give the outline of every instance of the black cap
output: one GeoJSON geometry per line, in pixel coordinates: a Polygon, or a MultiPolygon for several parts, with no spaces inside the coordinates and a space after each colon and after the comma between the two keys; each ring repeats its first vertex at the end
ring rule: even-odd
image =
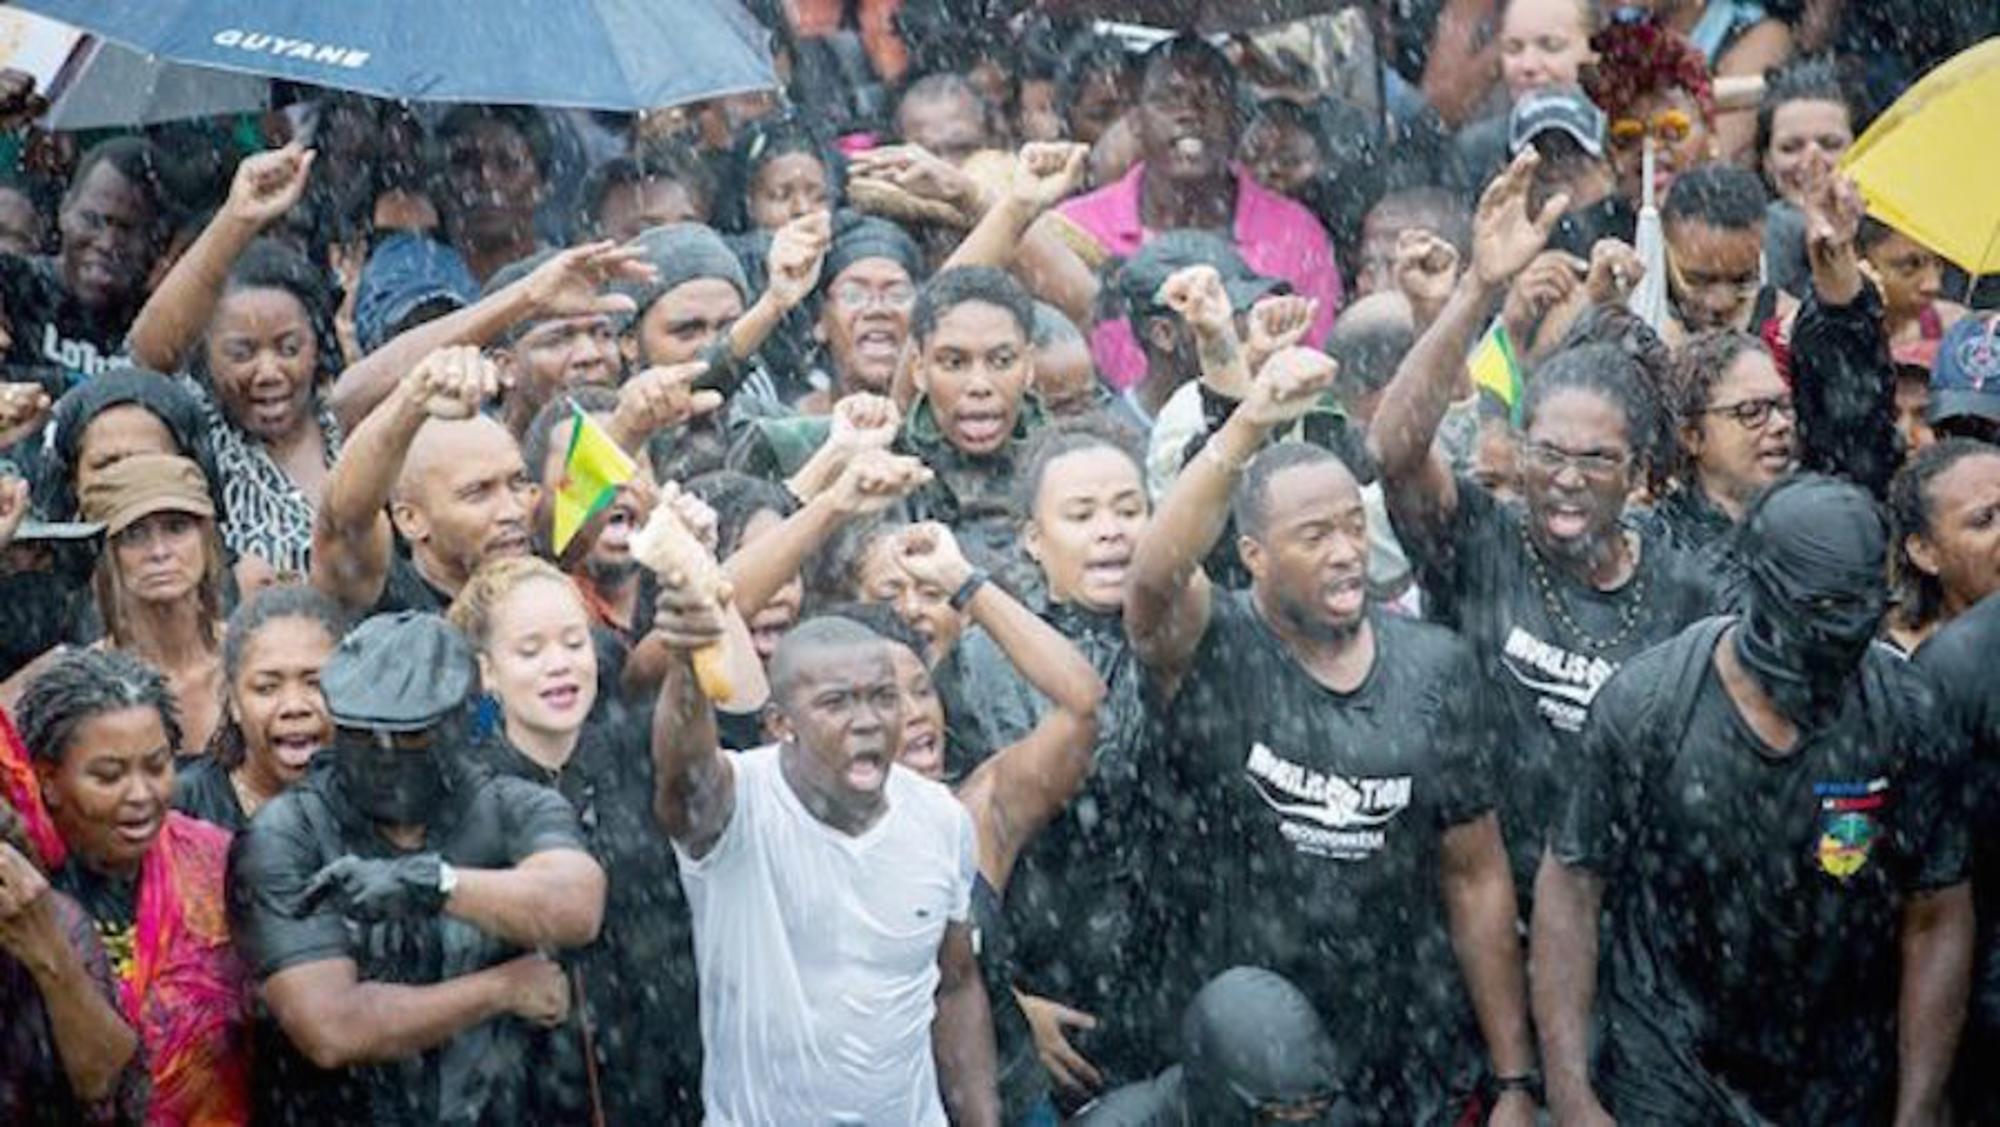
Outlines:
{"type": "Polygon", "coordinates": [[[1509,117],[1508,152],[1517,155],[1539,135],[1554,130],[1567,135],[1593,157],[1602,157],[1604,150],[1605,114],[1576,86],[1557,86],[1528,91],[1515,102],[1509,117]]]}
{"type": "Polygon", "coordinates": [[[321,686],[331,717],[337,726],[371,731],[412,732],[431,728],[462,706],[473,686],[474,669],[471,651],[463,636],[443,619],[433,614],[405,612],[373,616],[346,634],[322,670],[321,686]]]}
{"type": "Polygon", "coordinates": [[[1929,421],[1935,424],[1952,418],[1969,417],[2000,422],[2000,316],[1974,314],[1965,316],[1950,329],[1939,344],[1930,379],[1929,421]]]}
{"type": "Polygon", "coordinates": [[[1172,313],[1158,298],[1159,291],[1173,275],[1188,267],[1207,264],[1218,270],[1234,311],[1246,311],[1259,299],[1289,287],[1284,281],[1261,276],[1253,272],[1229,240],[1204,231],[1176,230],[1156,235],[1130,257],[1118,272],[1116,286],[1136,330],[1143,319],[1172,313]]]}

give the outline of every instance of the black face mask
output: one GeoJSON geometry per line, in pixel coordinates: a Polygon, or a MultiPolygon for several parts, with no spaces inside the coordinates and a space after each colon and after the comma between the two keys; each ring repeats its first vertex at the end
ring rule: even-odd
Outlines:
{"type": "Polygon", "coordinates": [[[430,748],[379,747],[369,734],[360,735],[343,732],[336,737],[334,753],[347,798],[368,817],[380,824],[410,826],[427,824],[439,808],[447,789],[444,774],[435,752],[430,748]]]}
{"type": "Polygon", "coordinates": [[[1859,667],[1887,609],[1884,574],[1887,532],[1872,500],[1855,486],[1812,476],[1780,487],[1747,520],[1743,537],[1749,602],[1736,638],[1736,654],[1787,717],[1800,724],[1832,719],[1845,685],[1859,667]]]}

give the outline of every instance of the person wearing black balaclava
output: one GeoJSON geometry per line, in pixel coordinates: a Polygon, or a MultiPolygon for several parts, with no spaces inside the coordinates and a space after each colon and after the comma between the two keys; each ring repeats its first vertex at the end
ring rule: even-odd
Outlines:
{"type": "Polygon", "coordinates": [[[1194,996],[1182,1018],[1182,1061],[1153,1079],[1114,1090],[1070,1121],[1074,1127],[1164,1127],[1199,1124],[1220,1127],[1268,1123],[1294,1123],[1334,1127],[1358,1121],[1339,1092],[1339,1050],[1307,997],[1285,977],[1261,968],[1237,966],[1214,977],[1194,996]]]}
{"type": "Polygon", "coordinates": [[[457,745],[473,677],[473,660],[464,638],[437,616],[408,613],[373,617],[345,637],[323,670],[321,684],[335,729],[332,746],[316,755],[306,779],[268,804],[232,848],[228,888],[232,932],[263,999],[254,1077],[258,1120],[288,1123],[373,1123],[508,1122],[580,1118],[581,1110],[529,1106],[537,1063],[527,1059],[528,1024],[550,1028],[567,1018],[571,994],[563,971],[542,952],[586,945],[599,933],[606,885],[603,871],[589,854],[571,807],[553,792],[520,779],[500,778],[462,758],[457,745]]]}
{"type": "Polygon", "coordinates": [[[1739,535],[1747,589],[1743,615],[1705,620],[1626,664],[1599,693],[1578,752],[1558,774],[1567,783],[1537,883],[1531,978],[1551,1110],[1559,1122],[1734,1122],[1935,1122],[1968,991],[1973,917],[1962,781],[1965,751],[1924,674],[1873,641],[1885,609],[1886,522],[1867,493],[1849,482],[1808,474],[1775,484],[1752,504],[1739,535]],[[1610,929],[1596,1017],[1602,1044],[1595,1076],[1587,1065],[1598,973],[1600,907],[1610,929]]]}

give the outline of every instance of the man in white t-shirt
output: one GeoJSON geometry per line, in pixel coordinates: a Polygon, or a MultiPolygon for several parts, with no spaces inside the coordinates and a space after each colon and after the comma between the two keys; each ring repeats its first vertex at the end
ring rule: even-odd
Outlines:
{"type": "Polygon", "coordinates": [[[736,756],[720,752],[711,705],[696,685],[689,654],[722,638],[724,611],[665,575],[656,624],[674,654],[654,721],[655,812],[674,842],[693,919],[704,1052],[703,1096],[708,1124],[937,1124],[998,1125],[990,1009],[971,945],[968,910],[975,871],[974,834],[969,815],[946,788],[893,765],[902,719],[889,652],[879,636],[846,619],[810,619],[785,636],[771,662],[770,677],[780,743],[736,756]]]}

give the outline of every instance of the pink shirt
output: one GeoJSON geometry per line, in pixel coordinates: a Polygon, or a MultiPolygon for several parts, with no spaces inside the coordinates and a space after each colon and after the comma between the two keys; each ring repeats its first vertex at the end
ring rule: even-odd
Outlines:
{"type": "MultiPolygon", "coordinates": [[[[1236,167],[1237,192],[1233,231],[1235,245],[1249,267],[1259,274],[1288,281],[1297,294],[1319,300],[1318,312],[1305,343],[1318,347],[1324,340],[1341,306],[1343,287],[1328,236],[1314,215],[1301,205],[1263,187],[1241,166],[1236,167]]],[[[1062,205],[1059,212],[1093,236],[1108,253],[1123,258],[1134,254],[1153,233],[1142,225],[1140,210],[1141,186],[1145,165],[1139,162],[1121,180],[1062,205]]],[[[1141,381],[1146,372],[1145,358],[1126,319],[1101,322],[1092,335],[1092,350],[1099,372],[1114,387],[1122,391],[1141,381]]]]}

